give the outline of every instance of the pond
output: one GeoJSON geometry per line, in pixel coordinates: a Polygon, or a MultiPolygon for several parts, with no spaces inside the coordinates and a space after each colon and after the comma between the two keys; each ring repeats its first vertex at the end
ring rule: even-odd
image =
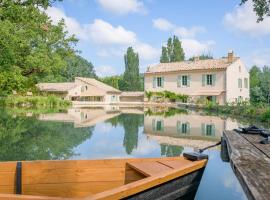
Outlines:
{"type": "MultiPolygon", "coordinates": [[[[47,160],[70,159],[97,159],[112,158],[145,157],[178,156],[185,152],[196,150],[214,144],[220,140],[223,131],[227,129],[230,130],[239,126],[237,121],[227,118],[221,118],[217,116],[213,116],[203,115],[194,111],[179,109],[162,108],[112,107],[106,107],[80,108],[72,108],[66,111],[55,113],[38,114],[31,111],[21,112],[10,110],[1,110],[0,123],[0,147],[1,145],[0,157],[0,161],[26,160],[47,160]]],[[[204,152],[209,155],[209,160],[198,190],[196,196],[198,200],[205,199],[209,200],[214,199],[247,199],[228,162],[223,162],[220,156],[221,152],[219,147],[215,147],[204,152]]]]}

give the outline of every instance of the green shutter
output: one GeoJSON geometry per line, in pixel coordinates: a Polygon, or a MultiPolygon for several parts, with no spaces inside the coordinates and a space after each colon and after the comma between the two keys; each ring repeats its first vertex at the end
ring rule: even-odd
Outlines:
{"type": "Polygon", "coordinates": [[[202,76],[202,86],[205,86],[206,80],[206,75],[204,73],[202,76]]]}
{"type": "Polygon", "coordinates": [[[201,129],[202,135],[206,135],[205,128],[205,124],[203,122],[201,125],[201,129]]]}
{"type": "Polygon", "coordinates": [[[156,131],[156,126],[155,119],[152,119],[152,131],[156,131]]]}
{"type": "Polygon", "coordinates": [[[164,77],[161,77],[161,86],[163,89],[164,85],[164,77]]]}
{"type": "Polygon", "coordinates": [[[189,74],[187,77],[187,86],[190,87],[191,76],[189,74]]]}
{"type": "Polygon", "coordinates": [[[180,75],[178,75],[177,80],[177,86],[180,87],[182,86],[182,76],[180,75]]]}
{"type": "Polygon", "coordinates": [[[156,88],[156,77],[153,77],[153,88],[156,88]]]}
{"type": "Polygon", "coordinates": [[[187,126],[187,134],[190,134],[190,123],[188,122],[186,122],[187,126]]]}
{"type": "Polygon", "coordinates": [[[215,86],[216,82],[216,74],[213,74],[212,77],[212,85],[215,86]]]}
{"type": "Polygon", "coordinates": [[[215,136],[215,126],[216,125],[212,124],[212,131],[211,135],[214,136],[215,136]]]}
{"type": "Polygon", "coordinates": [[[165,121],[161,120],[161,130],[163,133],[164,129],[164,122],[165,121]]]}
{"type": "Polygon", "coordinates": [[[182,125],[181,121],[177,121],[177,132],[180,133],[182,132],[182,128],[181,130],[182,127],[182,125]]]}

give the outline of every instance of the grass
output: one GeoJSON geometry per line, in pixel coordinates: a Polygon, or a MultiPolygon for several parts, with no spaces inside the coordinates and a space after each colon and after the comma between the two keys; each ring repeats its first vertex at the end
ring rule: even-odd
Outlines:
{"type": "Polygon", "coordinates": [[[50,95],[51,96],[27,96],[9,95],[11,96],[1,98],[0,101],[0,106],[4,107],[8,107],[27,108],[66,108],[70,106],[71,104],[71,102],[66,100],[64,100],[58,97],[50,95]]]}

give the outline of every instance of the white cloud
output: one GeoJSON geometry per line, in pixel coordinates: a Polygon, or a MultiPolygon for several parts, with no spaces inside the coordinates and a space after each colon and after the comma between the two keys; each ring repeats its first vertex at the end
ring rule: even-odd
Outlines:
{"type": "Polygon", "coordinates": [[[197,40],[193,39],[182,39],[182,44],[186,57],[190,57],[202,54],[202,53],[206,53],[211,52],[211,48],[212,48],[214,44],[215,46],[215,42],[211,40],[209,41],[201,42],[197,40]]]}
{"type": "Polygon", "coordinates": [[[153,60],[158,58],[159,54],[159,50],[149,44],[143,42],[138,39],[136,34],[132,31],[126,29],[122,26],[115,26],[101,19],[96,19],[91,23],[85,24],[81,24],[75,19],[66,15],[64,11],[55,7],[51,7],[46,10],[46,12],[51,18],[54,24],[58,23],[61,19],[65,19],[66,28],[69,33],[74,34],[81,40],[88,42],[90,41],[96,45],[97,49],[97,55],[101,57],[119,56],[123,56],[128,46],[133,46],[135,50],[139,53],[141,59],[146,60],[153,60]]]}
{"type": "Polygon", "coordinates": [[[121,26],[114,27],[111,24],[100,19],[95,19],[93,23],[88,26],[87,31],[89,35],[93,42],[100,44],[112,44],[123,45],[134,44],[136,41],[136,35],[134,32],[127,30],[121,26]]]}
{"type": "Polygon", "coordinates": [[[166,19],[162,18],[158,18],[153,20],[153,27],[154,27],[160,30],[165,31],[169,31],[176,35],[181,37],[182,38],[190,38],[195,37],[198,33],[202,33],[206,31],[204,27],[200,26],[194,26],[190,28],[182,27],[183,26],[178,26],[172,23],[166,19]]]}
{"type": "Polygon", "coordinates": [[[139,0],[97,0],[97,1],[101,6],[104,9],[111,12],[116,14],[121,15],[129,13],[145,13],[146,11],[145,7],[143,2],[139,0]]]}
{"type": "Polygon", "coordinates": [[[270,66],[270,56],[269,58],[270,52],[270,48],[266,48],[266,49],[257,50],[252,53],[251,58],[251,64],[253,65],[257,65],[258,67],[262,67],[266,65],[269,66],[270,66]]]}
{"type": "Polygon", "coordinates": [[[99,77],[103,77],[108,76],[116,75],[117,73],[115,68],[109,65],[101,65],[103,66],[99,66],[95,68],[96,72],[99,77]]]}
{"type": "Polygon", "coordinates": [[[174,25],[170,22],[167,20],[163,18],[156,18],[158,19],[154,19],[153,22],[153,26],[158,29],[164,31],[169,31],[173,29],[174,27],[174,25]]]}
{"type": "Polygon", "coordinates": [[[226,14],[224,17],[223,21],[228,30],[230,30],[239,33],[245,33],[255,37],[265,35],[269,35],[270,33],[270,17],[266,17],[262,22],[258,23],[257,22],[257,17],[254,11],[253,10],[253,6],[251,1],[248,1],[247,3],[242,6],[238,6],[231,12],[226,14]]]}

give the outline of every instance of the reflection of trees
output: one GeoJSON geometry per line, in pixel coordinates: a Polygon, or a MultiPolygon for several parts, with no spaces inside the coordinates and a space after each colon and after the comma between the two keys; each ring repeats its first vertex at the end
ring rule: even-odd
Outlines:
{"type": "Polygon", "coordinates": [[[170,157],[177,156],[181,155],[184,149],[182,146],[176,146],[172,145],[160,144],[161,150],[161,155],[163,156],[170,157]]]}
{"type": "Polygon", "coordinates": [[[73,148],[80,144],[92,135],[92,129],[86,128],[78,128],[74,129],[73,124],[57,122],[51,122],[39,121],[33,118],[20,117],[14,118],[10,115],[8,115],[5,111],[1,110],[0,121],[0,147],[1,145],[0,159],[1,161],[8,160],[36,160],[59,159],[67,159],[74,155],[73,148]]]}
{"type": "Polygon", "coordinates": [[[137,148],[138,141],[138,137],[139,127],[142,127],[144,122],[144,117],[143,115],[133,114],[123,114],[106,121],[108,122],[115,126],[118,124],[122,125],[124,129],[125,134],[124,137],[123,144],[126,150],[127,154],[131,154],[133,150],[133,149],[137,148]]]}

